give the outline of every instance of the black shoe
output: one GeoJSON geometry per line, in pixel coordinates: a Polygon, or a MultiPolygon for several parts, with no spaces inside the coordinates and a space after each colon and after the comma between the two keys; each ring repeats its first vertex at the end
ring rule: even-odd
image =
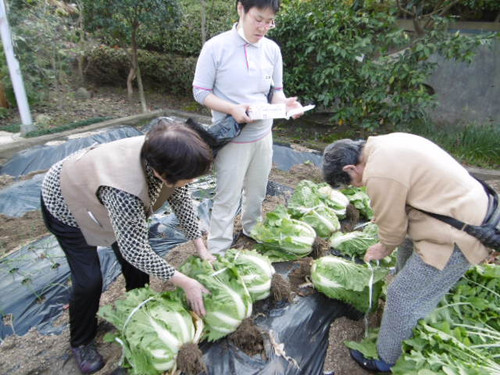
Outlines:
{"type": "Polygon", "coordinates": [[[90,374],[94,373],[103,368],[105,363],[102,356],[99,353],[94,342],[89,343],[91,344],[84,345],[77,347],[73,347],[72,350],[75,359],[80,370],[84,374],[90,374]]]}
{"type": "Polygon", "coordinates": [[[350,349],[350,355],[360,366],[366,370],[374,372],[390,373],[392,368],[393,364],[389,364],[382,360],[373,359],[369,359],[365,358],[363,354],[359,350],[350,349]]]}
{"type": "Polygon", "coordinates": [[[242,231],[241,231],[239,232],[238,232],[233,235],[233,239],[231,244],[230,247],[233,247],[237,242],[241,236],[242,235],[242,231]]]}

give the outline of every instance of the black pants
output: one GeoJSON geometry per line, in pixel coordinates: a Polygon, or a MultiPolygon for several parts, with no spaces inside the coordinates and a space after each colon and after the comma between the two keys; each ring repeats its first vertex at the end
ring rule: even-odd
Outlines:
{"type": "MultiPolygon", "coordinates": [[[[80,229],[66,225],[54,217],[47,209],[41,198],[41,209],[45,224],[50,232],[54,235],[65,254],[71,271],[72,287],[69,308],[70,336],[70,343],[72,347],[89,344],[95,337],[97,329],[97,319],[96,315],[102,290],[103,281],[97,247],[88,245],[80,229]]],[[[112,244],[112,248],[122,268],[122,272],[125,278],[127,291],[136,288],[142,287],[149,283],[149,275],[134,267],[123,258],[116,242],[112,244]]]]}

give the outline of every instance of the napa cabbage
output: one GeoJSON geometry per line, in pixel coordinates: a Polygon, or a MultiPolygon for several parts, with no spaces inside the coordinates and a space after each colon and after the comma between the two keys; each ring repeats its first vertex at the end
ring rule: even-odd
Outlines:
{"type": "Polygon", "coordinates": [[[253,302],[267,298],[270,294],[272,277],[275,272],[270,260],[267,256],[260,254],[254,250],[249,250],[229,249],[224,256],[219,258],[220,261],[224,263],[225,266],[235,268],[237,273],[240,275],[251,297],[253,302]]]}
{"type": "Polygon", "coordinates": [[[203,318],[205,325],[204,337],[209,341],[214,341],[223,337],[235,331],[244,319],[250,316],[252,312],[252,299],[241,277],[234,268],[226,267],[221,261],[216,261],[213,265],[206,261],[192,255],[179,269],[179,271],[203,284],[210,292],[210,294],[204,294],[204,301],[206,314],[203,318]]]}
{"type": "Polygon", "coordinates": [[[371,220],[374,215],[373,210],[371,206],[371,201],[366,191],[366,187],[358,187],[350,186],[347,188],[340,191],[348,198],[350,202],[354,207],[360,211],[361,215],[365,217],[366,219],[371,220]]]}
{"type": "Polygon", "coordinates": [[[348,206],[349,202],[348,198],[338,190],[334,190],[326,183],[317,184],[309,180],[302,180],[297,185],[293,193],[288,202],[288,208],[294,217],[305,213],[306,210],[322,205],[329,207],[340,218],[344,218],[346,214],[346,207],[348,206]]]}
{"type": "Polygon", "coordinates": [[[105,340],[110,341],[116,341],[123,346],[125,366],[129,367],[132,374],[150,375],[161,374],[174,368],[179,349],[186,343],[197,342],[197,333],[192,317],[185,307],[181,298],[176,293],[158,293],[148,287],[128,291],[124,299],[116,301],[114,305],[106,305],[100,308],[98,315],[112,324],[117,328],[117,333],[106,335],[105,340]]]}
{"type": "Polygon", "coordinates": [[[329,297],[343,301],[352,305],[361,312],[375,311],[377,307],[378,299],[381,294],[385,276],[389,273],[389,269],[378,267],[370,267],[365,264],[360,264],[335,256],[326,256],[318,259],[314,260],[311,269],[311,278],[315,288],[329,297]]]}
{"type": "Polygon", "coordinates": [[[332,209],[322,204],[321,205],[308,209],[301,210],[300,215],[295,218],[308,224],[315,230],[318,236],[323,238],[327,238],[333,233],[341,229],[340,221],[332,209]]]}
{"type": "Polygon", "coordinates": [[[274,210],[266,214],[266,220],[257,223],[252,231],[251,236],[260,244],[256,247],[260,252],[265,254],[273,261],[280,261],[295,260],[306,256],[312,251],[312,247],[316,237],[316,232],[309,224],[292,218],[284,206],[280,205],[274,210]]]}
{"type": "Polygon", "coordinates": [[[329,207],[333,209],[336,214],[340,219],[345,218],[346,214],[346,209],[349,204],[349,200],[340,190],[334,189],[326,183],[321,183],[323,184],[318,185],[318,192],[323,202],[329,207]]]}
{"type": "Polygon", "coordinates": [[[351,257],[363,258],[366,252],[369,247],[375,244],[379,241],[378,236],[364,231],[355,231],[346,233],[337,232],[332,235],[329,240],[330,245],[333,249],[337,250],[346,256],[351,257]]]}

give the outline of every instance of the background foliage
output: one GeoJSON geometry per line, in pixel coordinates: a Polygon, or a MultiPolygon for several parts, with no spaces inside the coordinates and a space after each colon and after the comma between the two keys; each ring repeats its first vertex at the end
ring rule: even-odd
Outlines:
{"type": "MultiPolygon", "coordinates": [[[[481,148],[496,151],[487,153],[498,158],[498,147],[487,142],[490,129],[479,123],[446,138],[447,132],[437,132],[425,116],[435,104],[432,89],[425,84],[435,67],[433,56],[440,54],[449,59],[471,61],[478,46],[488,43],[492,35],[467,36],[448,32],[449,19],[491,20],[500,18],[500,1],[490,0],[282,0],[282,9],[277,19],[278,27],[268,35],[281,45],[285,66],[285,87],[287,94],[299,95],[302,103],[313,102],[329,117],[328,126],[333,129],[348,128],[358,133],[411,129],[415,133],[441,134],[451,145],[466,146],[478,154],[481,148]],[[417,17],[422,33],[413,33],[398,28],[397,19],[417,17]],[[466,142],[464,133],[474,144],[466,142]]],[[[31,104],[56,100],[64,107],[64,95],[58,96],[58,92],[85,84],[124,86],[130,66],[130,35],[127,31],[124,17],[105,5],[112,3],[118,7],[123,3],[115,0],[8,0],[8,14],[17,55],[31,104]]],[[[159,22],[147,20],[137,30],[138,59],[146,90],[155,90],[191,98],[191,83],[202,41],[230,28],[237,19],[234,0],[168,0],[169,5],[177,12],[159,22]]],[[[0,80],[12,106],[15,101],[2,48],[0,54],[0,80]]],[[[0,109],[0,119],[13,109],[0,109]]]]}
{"type": "MultiPolygon", "coordinates": [[[[21,68],[28,98],[31,103],[39,101],[48,100],[50,88],[56,88],[68,82],[68,76],[71,70],[72,62],[78,52],[76,43],[78,36],[75,30],[75,8],[62,2],[53,4],[43,1],[14,0],[9,2],[7,11],[11,28],[14,49],[21,68]]],[[[11,105],[15,105],[15,99],[4,53],[3,46],[0,53],[0,77],[11,105]]]]}
{"type": "MultiPolygon", "coordinates": [[[[147,88],[163,92],[167,92],[171,94],[183,96],[190,95],[192,89],[192,85],[197,57],[184,57],[171,54],[164,54],[143,50],[138,50],[138,59],[144,84],[147,88]]],[[[116,85],[118,82],[125,86],[125,81],[129,71],[129,58],[126,52],[120,48],[113,48],[102,45],[91,50],[86,55],[87,64],[86,73],[86,77],[87,81],[100,85],[116,85]]]]}
{"type": "Polygon", "coordinates": [[[278,18],[279,25],[271,35],[281,44],[284,60],[285,83],[287,91],[308,101],[318,103],[324,110],[333,112],[332,120],[339,124],[347,123],[353,127],[373,131],[383,125],[392,127],[426,117],[426,111],[436,103],[426,85],[427,79],[436,66],[430,59],[435,52],[448,58],[470,62],[477,47],[488,42],[493,35],[466,36],[459,33],[449,33],[447,19],[435,17],[432,29],[418,37],[397,27],[395,16],[396,9],[357,9],[344,1],[290,0],[285,5],[278,18]]]}

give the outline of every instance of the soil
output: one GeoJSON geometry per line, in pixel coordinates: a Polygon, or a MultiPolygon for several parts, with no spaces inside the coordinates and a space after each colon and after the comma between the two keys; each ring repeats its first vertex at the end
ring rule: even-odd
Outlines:
{"type": "MultiPolygon", "coordinates": [[[[61,335],[42,335],[36,329],[23,336],[10,335],[0,344],[0,374],[40,374],[63,375],[79,374],[69,348],[69,332],[66,328],[61,335]]],[[[91,89],[92,96],[88,99],[75,99],[71,93],[66,93],[66,106],[56,104],[35,109],[35,114],[47,114],[55,125],[101,116],[109,116],[120,117],[140,113],[140,104],[138,100],[132,101],[125,100],[126,90],[109,89],[91,89]]],[[[359,341],[364,337],[365,325],[363,319],[357,321],[341,318],[334,321],[330,328],[330,338],[323,372],[339,375],[363,375],[369,373],[358,366],[350,357],[347,349],[342,343],[347,340],[359,341]]],[[[39,211],[30,212],[19,218],[10,218],[0,215],[0,258],[47,233],[39,211]],[[19,228],[30,228],[20,232],[19,228]]],[[[289,280],[282,280],[274,283],[280,284],[279,298],[289,298],[290,293],[305,295],[315,292],[308,286],[311,257],[298,261],[298,266],[291,274],[289,280]]],[[[106,366],[96,374],[118,374],[117,366],[121,355],[121,349],[117,344],[104,342],[103,335],[115,329],[109,324],[100,320],[96,339],[99,350],[106,360],[106,366]]],[[[301,179],[309,179],[317,182],[321,181],[321,174],[318,168],[309,164],[300,164],[286,172],[273,168],[270,180],[293,188],[301,179]]],[[[190,100],[184,101],[164,95],[148,94],[148,102],[151,109],[170,108],[186,110],[188,106],[194,106],[190,100]]],[[[251,340],[232,335],[233,341],[241,345],[243,350],[253,353],[258,352],[261,334],[248,321],[244,327],[251,340]],[[244,341],[255,341],[256,345],[248,347],[244,341]]],[[[172,249],[166,258],[173,266],[178,267],[191,255],[195,254],[195,250],[190,242],[172,249]]],[[[124,280],[121,275],[102,295],[101,305],[111,304],[125,294],[124,280]]],[[[285,203],[287,196],[268,196],[263,204],[264,212],[272,211],[277,205],[285,203]]],[[[240,236],[234,248],[252,249],[256,242],[245,236],[240,236]]],[[[150,285],[157,291],[169,290],[173,287],[170,283],[153,278],[150,285]]],[[[369,323],[371,327],[379,326],[381,308],[370,316],[369,323]]],[[[68,313],[66,309],[56,323],[61,326],[68,326],[68,313]]],[[[0,178],[0,187],[6,186],[15,180],[5,176],[0,178]]],[[[325,251],[325,243],[317,242],[317,256],[325,251]]],[[[9,121],[15,121],[15,114],[10,118],[0,123],[0,130],[9,121]]],[[[237,217],[235,225],[236,234],[241,231],[241,223],[237,217]]],[[[191,358],[195,350],[188,350],[187,358],[191,358]]],[[[196,112],[206,115],[201,108],[197,107],[196,112]]],[[[5,324],[9,324],[7,315],[4,319],[5,324]]],[[[300,149],[304,145],[294,145],[300,149]]]]}

